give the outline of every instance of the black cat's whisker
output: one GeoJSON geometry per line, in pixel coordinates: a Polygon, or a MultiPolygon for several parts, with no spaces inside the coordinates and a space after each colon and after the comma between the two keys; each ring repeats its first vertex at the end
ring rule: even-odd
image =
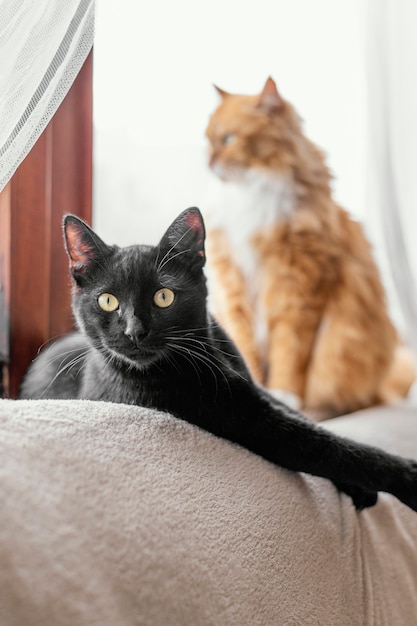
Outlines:
{"type": "MultiPolygon", "coordinates": [[[[200,371],[196,362],[189,350],[183,347],[183,351],[178,349],[182,346],[175,345],[177,344],[168,343],[167,346],[173,351],[171,352],[176,352],[182,356],[186,361],[190,363],[194,370],[196,374],[200,384],[201,385],[200,371]]],[[[178,363],[174,360],[171,359],[170,361],[174,366],[177,371],[181,371],[178,367],[178,363]]]]}
{"type": "MultiPolygon", "coordinates": [[[[192,328],[185,331],[180,328],[175,328],[169,329],[169,333],[176,333],[184,337],[189,336],[194,336],[200,338],[204,341],[207,341],[207,333],[200,335],[196,334],[197,332],[202,331],[207,331],[207,327],[201,327],[199,328],[192,328]]],[[[225,339],[220,338],[216,337],[215,341],[221,343],[225,343],[230,345],[230,339],[225,338],[225,339]]]]}
{"type": "MultiPolygon", "coordinates": [[[[182,371],[178,364],[176,360],[172,358],[172,356],[168,353],[166,352],[163,357],[169,364],[173,366],[176,371],[181,374],[183,372],[182,371]]],[[[168,347],[171,347],[172,350],[173,346],[169,344],[168,343],[168,347]]]]}
{"type": "MultiPolygon", "coordinates": [[[[80,354],[80,358],[83,358],[83,361],[79,369],[78,374],[79,375],[81,375],[83,371],[84,371],[87,365],[87,361],[82,354],[81,356],[80,354]]],[[[71,370],[73,366],[68,370],[69,371],[71,370]]]]}
{"type": "MultiPolygon", "coordinates": [[[[38,348],[37,353],[38,354],[47,346],[59,339],[67,335],[67,333],[60,333],[62,334],[55,335],[47,340],[38,348]]],[[[74,350],[71,350],[67,352],[70,352],[74,350]]]]}
{"type": "MultiPolygon", "coordinates": [[[[185,341],[189,341],[194,342],[204,350],[206,356],[214,359],[224,367],[225,367],[243,380],[247,381],[247,378],[243,376],[240,372],[236,371],[231,365],[213,354],[208,352],[206,345],[201,341],[193,337],[182,337],[181,339],[185,341]]],[[[211,349],[221,353],[222,354],[229,357],[233,357],[239,360],[238,356],[226,352],[215,346],[210,346],[211,349]]]]}
{"type": "Polygon", "coordinates": [[[76,349],[71,349],[69,350],[60,352],[55,356],[53,358],[49,358],[49,363],[53,363],[58,360],[61,359],[61,362],[59,366],[60,368],[65,359],[64,357],[67,355],[79,351],[76,349]]]}
{"type": "MultiPolygon", "coordinates": [[[[157,267],[157,271],[159,272],[165,264],[164,262],[167,257],[169,257],[170,253],[179,245],[183,238],[187,236],[191,231],[192,230],[190,227],[189,229],[185,231],[182,235],[176,242],[166,253],[162,259],[157,267]]],[[[172,257],[168,260],[170,260],[175,257],[172,257]]]]}
{"type": "MultiPolygon", "coordinates": [[[[107,353],[103,355],[105,360],[106,366],[114,364],[117,368],[118,364],[118,360],[115,354],[107,353]]],[[[99,380],[98,379],[95,389],[101,390],[101,381],[99,380]]]]}
{"type": "MultiPolygon", "coordinates": [[[[218,352],[228,357],[233,358],[238,360],[241,358],[236,354],[234,354],[221,349],[216,346],[210,346],[212,350],[213,349],[217,352],[218,352]]],[[[190,341],[194,341],[202,345],[204,345],[204,340],[207,339],[203,336],[197,336],[191,337],[187,336],[183,336],[182,339],[190,341]]],[[[225,340],[225,342],[229,344],[230,342],[225,340]]]]}
{"type": "MultiPolygon", "coordinates": [[[[158,362],[155,362],[153,365],[157,370],[163,373],[163,369],[162,368],[158,362]]],[[[161,358],[162,361],[163,357],[163,355],[161,358]]]]}
{"type": "MultiPolygon", "coordinates": [[[[180,337],[175,339],[181,346],[181,341],[185,341],[192,342],[197,345],[193,346],[195,350],[200,349],[204,352],[202,353],[198,351],[198,354],[202,354],[200,355],[209,358],[211,357],[216,359],[217,361],[222,363],[221,359],[216,357],[208,351],[206,344],[202,341],[193,337],[185,336],[180,337]]],[[[191,346],[186,346],[189,348],[191,346]]],[[[211,348],[214,346],[210,346],[211,348]]]]}
{"type": "Polygon", "coordinates": [[[200,339],[204,342],[208,342],[208,334],[197,334],[197,332],[192,330],[190,331],[186,331],[182,329],[175,330],[171,329],[167,329],[169,333],[176,336],[176,339],[189,338],[193,338],[200,339]]]}
{"type": "Polygon", "coordinates": [[[70,372],[81,360],[85,358],[85,356],[89,353],[89,349],[86,349],[86,350],[75,357],[68,363],[63,367],[62,366],[62,371],[65,371],[70,372]]]}
{"type": "Polygon", "coordinates": [[[215,370],[219,371],[222,375],[230,392],[229,384],[226,377],[220,367],[210,359],[210,356],[203,354],[192,348],[188,347],[182,346],[185,350],[187,350],[189,354],[194,356],[196,359],[201,361],[210,371],[214,379],[215,383],[215,387],[216,391],[215,396],[217,399],[218,391],[218,383],[217,376],[215,370]]]}
{"type": "Polygon", "coordinates": [[[60,353],[53,358],[48,360],[48,364],[53,363],[59,359],[62,359],[58,367],[59,372],[55,375],[58,376],[61,370],[64,371],[75,361],[82,357],[83,359],[89,351],[89,349],[87,349],[80,354],[78,354],[72,359],[64,366],[62,365],[65,361],[65,356],[79,351],[76,349],[72,349],[60,353]]]}
{"type": "MultiPolygon", "coordinates": [[[[48,385],[43,391],[41,395],[44,396],[49,390],[51,386],[59,376],[65,372],[70,372],[81,360],[85,359],[86,355],[89,353],[89,349],[86,350],[79,354],[63,366],[62,365],[65,359],[62,359],[60,365],[58,366],[58,370],[48,385]]],[[[60,357],[64,354],[70,353],[76,350],[71,350],[61,354],[58,356],[60,357]]],[[[52,362],[57,359],[53,359],[49,362],[52,362]]]]}
{"type": "Polygon", "coordinates": [[[189,229],[185,231],[179,239],[172,246],[166,253],[162,259],[157,267],[158,272],[160,270],[163,263],[172,251],[182,240],[191,230],[191,228],[189,228],[189,229]]]}
{"type": "Polygon", "coordinates": [[[171,332],[178,332],[186,334],[191,334],[198,331],[207,331],[207,326],[195,327],[188,328],[185,331],[182,327],[178,326],[173,326],[169,328],[170,333],[171,332]]]}
{"type": "Polygon", "coordinates": [[[170,344],[170,347],[173,352],[176,352],[184,358],[191,364],[193,368],[196,373],[200,386],[202,382],[200,375],[201,371],[201,364],[199,368],[199,361],[209,369],[214,378],[216,385],[216,396],[217,394],[217,378],[212,368],[208,365],[204,361],[200,356],[193,351],[186,347],[176,344],[170,344]]]}
{"type": "Polygon", "coordinates": [[[158,267],[158,271],[160,271],[170,262],[175,258],[183,254],[189,253],[191,250],[192,249],[187,249],[176,253],[168,258],[167,259],[167,260],[158,267]]]}
{"type": "MultiPolygon", "coordinates": [[[[175,346],[179,349],[186,351],[191,355],[191,354],[204,363],[211,371],[216,381],[216,388],[217,386],[217,378],[215,373],[213,369],[214,367],[222,375],[230,392],[229,382],[224,372],[214,360],[215,356],[205,351],[204,355],[194,347],[184,346],[179,343],[176,343],[175,346]]],[[[217,361],[221,362],[218,358],[217,361]]]]}

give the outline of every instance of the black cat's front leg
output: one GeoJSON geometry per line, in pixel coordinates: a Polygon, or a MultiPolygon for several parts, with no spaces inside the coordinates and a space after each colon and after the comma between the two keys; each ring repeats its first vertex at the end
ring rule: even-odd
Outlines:
{"type": "MultiPolygon", "coordinates": [[[[368,490],[361,486],[350,484],[352,483],[340,482],[334,481],[334,484],[338,490],[348,495],[352,500],[356,509],[359,510],[374,506],[377,502],[378,498],[378,492],[376,491],[368,490]]],[[[281,412],[283,409],[283,402],[279,400],[261,387],[260,391],[262,395],[267,397],[268,401],[273,404],[274,408],[281,412]]]]}
{"type": "Polygon", "coordinates": [[[329,479],[340,489],[350,495],[358,509],[375,504],[378,491],[388,491],[417,512],[417,462],[392,455],[380,449],[337,436],[286,407],[270,399],[268,394],[254,385],[242,384],[238,381],[234,381],[234,420],[228,422],[223,435],[278,465],[294,471],[301,471],[329,479]]]}

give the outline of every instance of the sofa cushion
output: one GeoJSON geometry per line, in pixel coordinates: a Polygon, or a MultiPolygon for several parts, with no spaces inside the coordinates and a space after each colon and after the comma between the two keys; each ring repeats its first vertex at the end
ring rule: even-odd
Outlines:
{"type": "Polygon", "coordinates": [[[414,624],[417,613],[417,515],[390,495],[382,494],[376,507],[357,513],[348,497],[339,493],[327,480],[286,471],[233,444],[165,414],[138,407],[86,401],[1,401],[0,406],[0,624],[7,626],[92,626],[238,626],[373,625],[414,624]]]}

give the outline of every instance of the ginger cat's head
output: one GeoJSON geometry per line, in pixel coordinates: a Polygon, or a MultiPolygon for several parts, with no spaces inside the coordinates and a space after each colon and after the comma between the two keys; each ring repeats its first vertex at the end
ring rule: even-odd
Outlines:
{"type": "Polygon", "coordinates": [[[283,175],[306,183],[312,175],[316,178],[319,171],[328,179],[328,174],[321,151],[310,142],[303,133],[300,119],[292,105],[281,97],[272,78],[268,78],[261,93],[253,96],[230,94],[217,87],[216,88],[221,97],[221,102],[211,116],[206,132],[209,143],[209,164],[214,173],[224,181],[240,181],[249,170],[257,170],[272,175],[283,175]]]}

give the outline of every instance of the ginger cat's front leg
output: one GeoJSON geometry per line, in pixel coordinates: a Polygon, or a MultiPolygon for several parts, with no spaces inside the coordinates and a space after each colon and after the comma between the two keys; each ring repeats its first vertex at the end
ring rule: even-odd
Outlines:
{"type": "Polygon", "coordinates": [[[249,299],[247,282],[242,272],[235,262],[230,252],[231,248],[227,235],[219,228],[208,233],[207,249],[210,262],[210,271],[215,275],[214,286],[212,292],[215,302],[214,308],[216,316],[238,347],[255,381],[262,384],[264,381],[259,348],[256,344],[254,332],[254,312],[249,299]]]}
{"type": "MultiPolygon", "coordinates": [[[[285,294],[279,303],[276,303],[275,314],[271,316],[271,310],[267,311],[269,317],[268,324],[269,329],[268,338],[268,369],[266,385],[271,391],[281,391],[276,396],[296,408],[302,406],[305,393],[307,371],[321,317],[321,311],[317,303],[313,301],[309,304],[300,298],[298,302],[295,293],[286,301],[285,294]],[[286,393],[296,397],[286,397],[286,393]]],[[[266,300],[274,298],[266,297],[266,300]]]]}
{"type": "MultiPolygon", "coordinates": [[[[290,228],[283,226],[269,231],[266,237],[256,237],[263,270],[261,300],[268,330],[267,376],[266,384],[269,389],[289,393],[300,399],[301,406],[304,398],[307,372],[315,341],[322,322],[334,269],[327,266],[330,260],[319,239],[306,232],[292,232],[290,228]]],[[[282,400],[286,401],[285,395],[277,394],[282,400]]]]}

